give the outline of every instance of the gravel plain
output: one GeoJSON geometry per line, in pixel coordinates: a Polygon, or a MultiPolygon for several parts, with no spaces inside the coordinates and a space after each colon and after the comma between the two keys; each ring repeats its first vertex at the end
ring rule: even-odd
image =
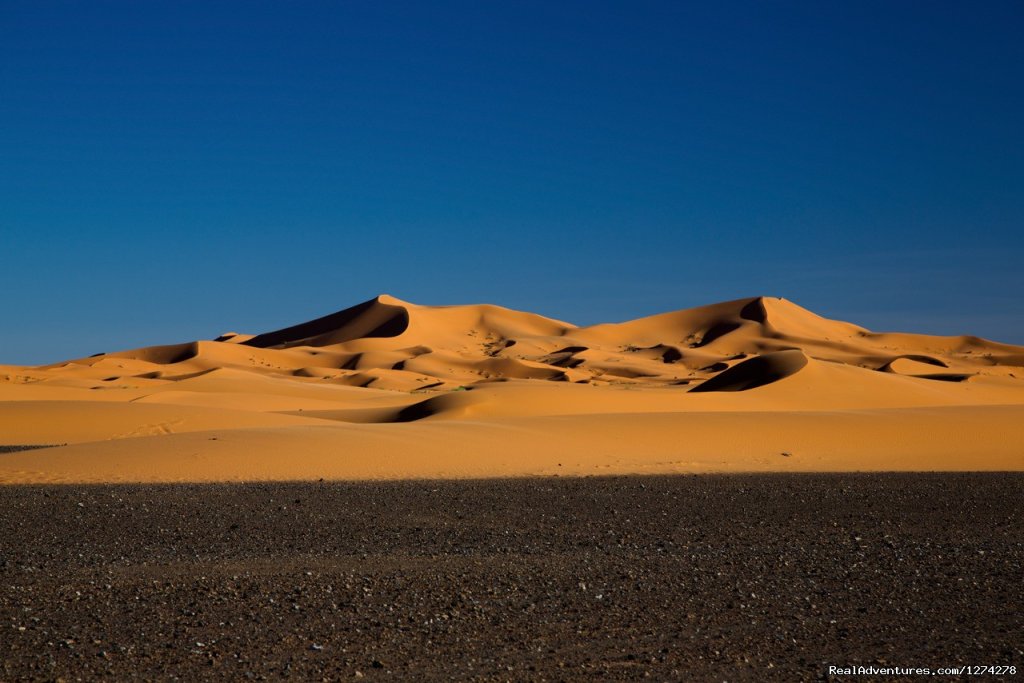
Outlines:
{"type": "Polygon", "coordinates": [[[347,679],[535,681],[602,680],[814,680],[828,678],[828,666],[1017,665],[1024,663],[1024,521],[1021,514],[1024,474],[822,474],[520,479],[516,480],[208,485],[0,486],[0,680],[343,680],[347,679]]]}

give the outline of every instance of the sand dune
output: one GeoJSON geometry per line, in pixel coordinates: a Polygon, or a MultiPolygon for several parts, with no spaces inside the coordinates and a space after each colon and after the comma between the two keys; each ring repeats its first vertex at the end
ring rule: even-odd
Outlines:
{"type": "Polygon", "coordinates": [[[949,337],[873,332],[853,324],[826,319],[783,299],[757,297],[585,328],[493,305],[420,306],[385,295],[312,321],[260,334],[225,333],[218,338],[102,354],[39,367],[0,366],[0,444],[69,444],[1,456],[0,481],[151,481],[472,476],[629,472],[817,470],[957,470],[1024,469],[1024,348],[967,336],[949,337]]]}

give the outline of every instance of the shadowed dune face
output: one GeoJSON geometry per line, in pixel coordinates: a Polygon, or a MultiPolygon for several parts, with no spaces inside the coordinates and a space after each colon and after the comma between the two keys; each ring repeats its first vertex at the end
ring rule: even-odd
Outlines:
{"type": "MultiPolygon", "coordinates": [[[[749,461],[767,443],[834,454],[839,412],[876,411],[857,424],[863,448],[883,447],[924,467],[949,450],[947,462],[959,467],[961,431],[947,432],[956,424],[988,425],[992,433],[968,433],[967,449],[985,446],[988,460],[970,466],[1024,467],[1024,426],[1024,375],[1024,349],[969,336],[948,337],[872,332],[853,324],[826,319],[783,299],[757,297],[586,327],[490,305],[424,307],[384,295],[315,320],[256,335],[232,333],[208,340],[108,353],[40,367],[0,366],[0,431],[11,444],[72,444],[64,447],[8,455],[0,464],[0,481],[33,481],[62,476],[72,481],[97,476],[79,455],[57,456],[93,443],[106,463],[145,481],[148,475],[112,443],[147,438],[145,448],[168,466],[156,479],[195,478],[190,467],[204,470],[206,479],[245,478],[248,458],[305,447],[338,476],[371,476],[387,463],[400,475],[570,473],[549,467],[546,458],[601,464],[602,473],[651,471],[621,455],[639,448],[659,472],[733,468],[730,452],[752,469],[785,469],[770,451],[749,461]],[[375,465],[336,460],[351,452],[388,455],[375,465]],[[913,413],[892,422],[885,416],[908,410],[945,411],[933,418],[913,413]],[[491,470],[479,464],[483,453],[497,454],[502,464],[491,470]],[[700,459],[679,458],[691,449],[704,449],[700,459]],[[914,439],[898,424],[917,424],[914,439]],[[766,430],[759,436],[746,428],[754,423],[766,430]],[[405,453],[425,454],[411,461],[405,453]]],[[[316,469],[288,470],[274,463],[261,471],[285,478],[316,476],[316,469]]],[[[839,459],[818,467],[861,469],[860,461],[839,459]]],[[[574,472],[592,472],[584,463],[574,472]]]]}
{"type": "Polygon", "coordinates": [[[182,344],[149,347],[132,351],[108,354],[102,354],[93,358],[123,358],[161,365],[173,364],[193,359],[200,353],[200,342],[182,344]]]}
{"type": "Polygon", "coordinates": [[[408,329],[409,319],[408,311],[403,306],[386,303],[379,297],[336,313],[308,322],[275,331],[257,335],[242,344],[263,348],[287,348],[293,346],[325,346],[363,338],[397,337],[408,329]]]}
{"type": "Polygon", "coordinates": [[[725,391],[744,391],[775,382],[794,374],[807,365],[807,358],[801,351],[790,350],[769,353],[743,361],[737,365],[722,371],[714,377],[691,389],[692,392],[725,391]]]}

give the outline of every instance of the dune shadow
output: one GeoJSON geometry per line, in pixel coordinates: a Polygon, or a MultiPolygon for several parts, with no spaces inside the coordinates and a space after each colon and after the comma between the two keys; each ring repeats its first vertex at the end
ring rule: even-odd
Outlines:
{"type": "Polygon", "coordinates": [[[690,390],[690,392],[743,391],[770,384],[794,374],[804,367],[809,360],[801,351],[781,351],[758,356],[742,362],[722,372],[690,390]]]}
{"type": "Polygon", "coordinates": [[[395,337],[405,332],[409,324],[409,313],[404,307],[381,303],[376,298],[341,311],[305,323],[258,335],[244,342],[244,345],[263,348],[295,346],[313,340],[317,337],[328,335],[332,344],[363,338],[395,337]]]}

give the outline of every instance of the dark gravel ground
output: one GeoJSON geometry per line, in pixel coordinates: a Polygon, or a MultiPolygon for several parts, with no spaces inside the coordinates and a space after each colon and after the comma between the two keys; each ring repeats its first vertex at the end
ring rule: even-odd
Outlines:
{"type": "Polygon", "coordinates": [[[44,445],[0,445],[0,454],[7,453],[13,453],[21,451],[38,449],[54,447],[57,444],[46,444],[44,445]]]}
{"type": "Polygon", "coordinates": [[[887,664],[891,666],[1016,665],[1024,664],[1024,522],[1021,511],[1024,476],[1017,474],[921,475],[783,475],[505,480],[465,482],[0,487],[0,680],[376,679],[467,680],[796,680],[825,678],[828,665],[887,664]]]}

